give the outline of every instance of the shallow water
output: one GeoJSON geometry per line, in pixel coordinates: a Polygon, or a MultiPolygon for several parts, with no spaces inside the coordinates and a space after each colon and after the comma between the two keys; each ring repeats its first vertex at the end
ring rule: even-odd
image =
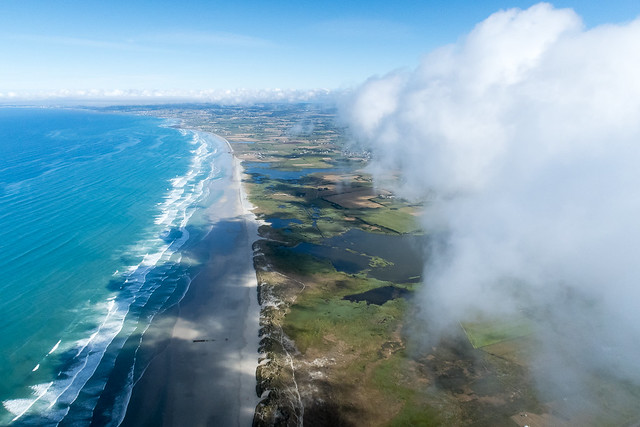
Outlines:
{"type": "Polygon", "coordinates": [[[315,173],[341,173],[345,171],[345,169],[341,167],[331,168],[311,168],[292,170],[286,170],[279,168],[273,168],[270,163],[256,162],[247,162],[243,165],[246,173],[252,176],[253,182],[262,183],[266,177],[266,179],[287,181],[297,181],[308,175],[315,173]]]}
{"type": "Polygon", "coordinates": [[[425,236],[417,235],[400,235],[371,233],[356,229],[352,229],[343,234],[326,239],[321,244],[301,243],[291,250],[329,259],[336,270],[351,274],[355,274],[368,269],[368,275],[377,279],[399,283],[414,283],[420,281],[426,253],[424,247],[425,236]],[[382,266],[376,266],[374,257],[378,257],[393,264],[382,266]]]}

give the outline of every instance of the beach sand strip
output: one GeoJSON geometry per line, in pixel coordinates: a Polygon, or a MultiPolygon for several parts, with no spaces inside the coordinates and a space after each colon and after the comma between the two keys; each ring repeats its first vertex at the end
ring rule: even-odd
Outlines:
{"type": "Polygon", "coordinates": [[[122,426],[156,425],[177,426],[249,426],[252,422],[255,408],[260,399],[256,395],[256,372],[258,357],[259,306],[257,300],[257,284],[253,261],[252,243],[257,239],[257,223],[241,184],[242,170],[239,159],[225,152],[225,166],[231,168],[223,178],[212,183],[212,191],[225,192],[221,199],[209,208],[213,228],[204,241],[209,247],[209,260],[192,282],[187,292],[176,308],[165,313],[153,325],[156,331],[145,334],[143,345],[154,346],[157,353],[134,388],[122,426]],[[167,338],[154,341],[154,337],[161,337],[163,328],[167,338]]]}

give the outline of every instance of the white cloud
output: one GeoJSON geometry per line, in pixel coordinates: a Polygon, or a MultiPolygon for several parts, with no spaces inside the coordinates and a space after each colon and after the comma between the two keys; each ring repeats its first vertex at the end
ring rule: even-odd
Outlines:
{"type": "Polygon", "coordinates": [[[496,13],[478,25],[462,41],[429,54],[415,71],[371,79],[355,93],[347,113],[354,134],[373,148],[379,169],[400,168],[405,179],[401,191],[408,196],[424,195],[433,191],[441,197],[428,207],[423,219],[427,231],[446,229],[446,243],[438,246],[425,270],[426,281],[420,301],[431,332],[443,331],[460,321],[471,320],[479,314],[493,314],[526,309],[542,335],[545,360],[556,360],[541,371],[543,383],[578,386],[585,372],[608,372],[640,385],[640,368],[634,357],[640,352],[640,264],[636,258],[640,252],[640,166],[640,48],[640,19],[623,25],[608,25],[586,30],[573,10],[555,8],[543,2],[526,10],[513,9],[496,13]]]}
{"type": "Polygon", "coordinates": [[[73,47],[114,50],[165,53],[178,47],[191,46],[231,47],[236,48],[255,48],[260,49],[276,47],[275,43],[266,39],[240,34],[224,32],[211,32],[181,31],[179,32],[166,32],[137,37],[133,39],[123,39],[105,40],[89,38],[51,35],[46,36],[31,34],[13,34],[2,37],[11,41],[36,43],[43,45],[56,45],[73,47]]]}
{"type": "Polygon", "coordinates": [[[334,93],[326,89],[301,90],[283,89],[274,89],[242,89],[224,90],[220,89],[200,90],[132,90],[112,89],[108,90],[96,89],[17,92],[18,91],[0,92],[0,103],[56,103],[60,102],[81,104],[96,101],[116,104],[121,103],[136,104],[182,102],[194,102],[228,104],[248,104],[266,102],[292,102],[325,101],[331,98],[334,93]]]}

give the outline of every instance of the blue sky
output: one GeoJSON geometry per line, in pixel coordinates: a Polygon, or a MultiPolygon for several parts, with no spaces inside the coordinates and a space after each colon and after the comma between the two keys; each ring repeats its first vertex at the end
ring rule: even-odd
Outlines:
{"type": "MultiPolygon", "coordinates": [[[[305,89],[315,88],[338,89],[357,85],[371,75],[383,74],[394,69],[415,67],[422,56],[437,47],[455,41],[492,13],[501,9],[514,7],[527,8],[536,1],[473,1],[451,0],[413,1],[246,1],[230,2],[193,0],[173,1],[87,1],[3,0],[0,5],[0,93],[122,89],[195,91],[203,89],[272,88],[305,89]]],[[[572,7],[584,20],[586,26],[629,21],[640,15],[640,1],[602,1],[554,1],[555,7],[572,7]]]]}

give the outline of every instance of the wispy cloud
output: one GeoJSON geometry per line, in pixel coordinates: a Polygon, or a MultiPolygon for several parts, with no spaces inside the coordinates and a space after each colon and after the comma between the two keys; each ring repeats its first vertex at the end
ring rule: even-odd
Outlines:
{"type": "Polygon", "coordinates": [[[177,47],[194,46],[201,47],[205,46],[218,47],[257,48],[271,48],[276,47],[275,43],[266,39],[240,34],[221,32],[168,32],[156,34],[143,35],[121,40],[104,40],[89,38],[51,35],[19,34],[10,34],[4,38],[17,42],[26,42],[44,45],[53,45],[115,50],[157,52],[166,52],[177,47]]]}
{"type": "Polygon", "coordinates": [[[168,32],[144,36],[139,39],[144,42],[159,43],[173,45],[204,45],[226,47],[265,48],[276,47],[275,43],[266,39],[240,34],[224,32],[168,32]]]}
{"type": "Polygon", "coordinates": [[[25,42],[34,43],[42,45],[53,45],[90,48],[115,50],[138,51],[161,52],[167,50],[159,47],[142,44],[129,40],[103,40],[87,38],[49,35],[45,36],[32,34],[14,34],[5,37],[10,40],[18,42],[25,42]]]}
{"type": "Polygon", "coordinates": [[[411,37],[414,33],[411,27],[405,24],[393,21],[385,20],[357,19],[336,19],[318,23],[313,27],[317,32],[334,37],[365,39],[385,39],[396,40],[411,37]]]}

